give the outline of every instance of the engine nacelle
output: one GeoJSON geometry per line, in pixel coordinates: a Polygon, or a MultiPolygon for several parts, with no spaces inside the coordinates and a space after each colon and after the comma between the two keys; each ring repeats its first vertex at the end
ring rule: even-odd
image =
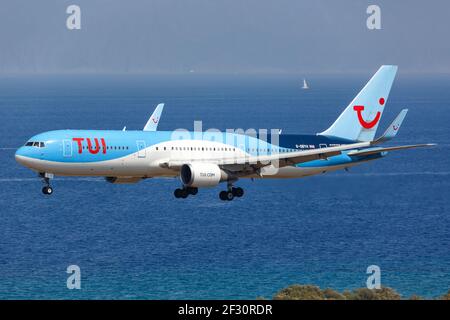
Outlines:
{"type": "Polygon", "coordinates": [[[213,187],[217,185],[222,181],[227,181],[227,175],[224,171],[220,169],[218,165],[214,164],[202,163],[193,163],[191,164],[186,164],[182,165],[180,173],[180,177],[183,185],[190,187],[213,187]]]}

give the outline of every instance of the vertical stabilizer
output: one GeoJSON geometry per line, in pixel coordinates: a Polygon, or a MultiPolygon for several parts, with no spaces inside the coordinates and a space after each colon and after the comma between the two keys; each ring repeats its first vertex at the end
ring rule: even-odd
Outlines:
{"type": "Polygon", "coordinates": [[[331,126],[326,130],[318,134],[321,135],[338,137],[356,141],[372,141],[375,135],[393,83],[397,70],[397,66],[387,65],[383,65],[375,74],[331,126]]]}

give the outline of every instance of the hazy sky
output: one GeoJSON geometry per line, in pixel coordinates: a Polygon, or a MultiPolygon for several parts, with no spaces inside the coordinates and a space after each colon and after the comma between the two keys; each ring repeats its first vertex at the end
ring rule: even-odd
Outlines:
{"type": "Polygon", "coordinates": [[[86,72],[139,73],[186,73],[190,70],[201,73],[315,73],[372,71],[382,64],[398,64],[403,72],[429,72],[450,73],[450,0],[371,0],[188,0],[37,0],[0,0],[0,73],[81,73],[86,72]],[[370,3],[381,6],[381,30],[368,30],[366,26],[366,8],[370,3]],[[67,30],[66,25],[66,9],[71,3],[81,6],[81,30],[67,30]]]}

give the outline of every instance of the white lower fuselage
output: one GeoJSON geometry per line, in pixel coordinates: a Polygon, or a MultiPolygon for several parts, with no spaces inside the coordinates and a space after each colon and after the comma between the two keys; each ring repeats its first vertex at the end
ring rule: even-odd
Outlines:
{"type": "MultiPolygon", "coordinates": [[[[61,176],[89,176],[150,178],[157,177],[174,177],[179,175],[178,170],[164,167],[160,163],[174,162],[179,163],[189,163],[196,162],[215,163],[223,159],[246,157],[251,155],[240,148],[218,142],[198,140],[180,140],[178,141],[168,141],[155,144],[124,156],[112,159],[86,162],[66,161],[57,161],[47,160],[44,151],[41,157],[29,157],[16,155],[17,161],[33,170],[42,173],[49,173],[61,176]]],[[[320,160],[315,166],[289,166],[275,169],[271,168],[262,170],[260,174],[249,174],[240,178],[298,178],[351,167],[361,162],[352,161],[349,156],[347,161],[331,162],[327,160],[320,160]]],[[[260,155],[268,154],[267,147],[257,153],[260,155]]]]}

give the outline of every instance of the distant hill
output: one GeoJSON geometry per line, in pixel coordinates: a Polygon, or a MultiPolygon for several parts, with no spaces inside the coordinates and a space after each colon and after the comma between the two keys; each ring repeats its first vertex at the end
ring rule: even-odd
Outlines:
{"type": "MultiPolygon", "coordinates": [[[[305,285],[295,284],[282,289],[273,296],[273,300],[399,300],[403,299],[399,293],[393,289],[388,287],[383,287],[379,289],[358,288],[350,291],[346,290],[341,293],[330,288],[322,289],[317,286],[311,285],[305,285]]],[[[435,299],[440,300],[450,300],[450,290],[445,294],[435,299]]],[[[413,295],[407,299],[414,300],[421,300],[426,299],[416,295],[413,295]]]]}

